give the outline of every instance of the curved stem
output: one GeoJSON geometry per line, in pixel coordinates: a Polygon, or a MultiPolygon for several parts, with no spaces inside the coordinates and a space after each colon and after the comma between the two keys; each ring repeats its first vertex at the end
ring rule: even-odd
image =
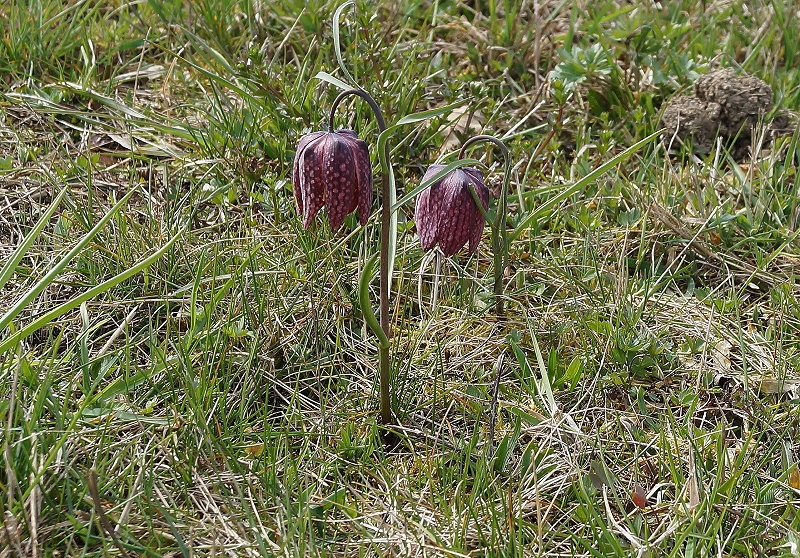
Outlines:
{"type": "Polygon", "coordinates": [[[489,220],[492,231],[492,245],[494,260],[494,282],[495,312],[499,318],[504,315],[503,287],[503,273],[508,265],[508,244],[506,223],[507,211],[507,193],[511,175],[512,163],[508,148],[502,141],[492,136],[484,135],[478,135],[467,140],[462,146],[459,152],[458,159],[463,158],[467,148],[475,144],[489,142],[500,148],[504,158],[504,176],[498,203],[498,208],[494,221],[489,220]]]}
{"type": "MultiPolygon", "coordinates": [[[[384,149],[378,153],[382,171],[381,208],[381,229],[379,295],[379,322],[381,333],[374,331],[381,341],[379,345],[379,379],[381,424],[390,424],[392,420],[390,389],[391,374],[389,345],[390,331],[389,308],[389,263],[391,204],[389,154],[388,144],[384,144],[384,149]]],[[[375,116],[379,133],[386,131],[386,125],[381,111],[375,100],[363,89],[351,89],[342,92],[338,95],[331,106],[328,124],[329,131],[333,132],[335,111],[345,97],[352,95],[358,96],[367,102],[375,116]]],[[[372,308],[362,308],[362,314],[372,313],[372,308]]],[[[372,266],[367,265],[361,273],[369,273],[372,266]]],[[[361,304],[369,304],[368,297],[361,304]]],[[[361,282],[368,286],[369,280],[361,282]]],[[[375,324],[368,324],[374,329],[375,324]]]]}
{"type": "Polygon", "coordinates": [[[375,116],[379,131],[379,133],[386,130],[386,125],[381,111],[375,100],[365,91],[361,89],[352,89],[341,92],[336,98],[331,106],[328,123],[329,121],[328,132],[334,131],[334,119],[336,110],[338,106],[347,96],[354,95],[361,97],[369,105],[375,116]]]}
{"type": "Polygon", "coordinates": [[[480,143],[489,142],[493,143],[500,148],[506,162],[510,162],[510,155],[507,146],[500,139],[487,135],[477,135],[479,136],[474,136],[465,141],[460,150],[458,156],[459,159],[463,159],[467,148],[475,144],[480,143]]]}

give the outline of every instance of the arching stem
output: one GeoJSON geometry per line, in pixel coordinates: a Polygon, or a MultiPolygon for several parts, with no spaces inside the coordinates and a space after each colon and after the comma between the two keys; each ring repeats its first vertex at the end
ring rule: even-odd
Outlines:
{"type": "MultiPolygon", "coordinates": [[[[390,333],[389,306],[389,263],[391,204],[389,154],[388,144],[384,144],[384,149],[378,153],[381,169],[382,178],[381,201],[381,232],[379,284],[379,323],[382,335],[374,330],[374,324],[366,320],[380,340],[379,347],[379,378],[381,423],[387,425],[393,422],[391,406],[390,388],[391,374],[389,345],[390,333]]],[[[331,105],[329,120],[329,132],[334,130],[334,115],[338,106],[345,97],[355,94],[367,102],[375,116],[379,133],[386,131],[386,125],[381,111],[375,100],[363,89],[350,89],[339,94],[331,105]]],[[[365,316],[369,315],[374,316],[368,298],[362,296],[362,312],[365,316]]],[[[370,278],[361,277],[360,288],[367,289],[370,278]]],[[[366,265],[362,273],[371,274],[372,265],[366,265]]]]}
{"type": "Polygon", "coordinates": [[[329,117],[329,131],[334,131],[334,119],[336,110],[338,106],[347,96],[354,95],[358,96],[367,102],[374,114],[378,127],[380,133],[386,130],[386,125],[381,111],[375,100],[363,89],[350,89],[342,92],[336,97],[331,107],[329,117]]]}
{"type": "MultiPolygon", "coordinates": [[[[475,144],[489,142],[500,148],[504,158],[504,175],[498,203],[498,208],[494,220],[488,219],[491,229],[492,247],[494,259],[494,280],[495,312],[498,317],[504,316],[503,284],[503,274],[508,264],[508,247],[506,221],[507,215],[507,193],[511,175],[512,163],[508,149],[502,141],[492,136],[484,135],[478,135],[467,140],[461,147],[458,158],[463,158],[467,148],[475,144]]],[[[473,192],[473,196],[475,199],[477,194],[473,192]]],[[[481,205],[476,198],[476,204],[481,205]]]]}

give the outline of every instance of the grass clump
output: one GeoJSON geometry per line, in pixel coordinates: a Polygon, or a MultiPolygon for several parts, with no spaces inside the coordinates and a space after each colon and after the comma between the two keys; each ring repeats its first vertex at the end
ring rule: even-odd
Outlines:
{"type": "MultiPolygon", "coordinates": [[[[479,132],[504,139],[515,162],[509,192],[510,263],[505,271],[506,321],[493,319],[488,234],[476,256],[445,259],[421,253],[410,209],[401,209],[393,291],[393,396],[403,442],[394,449],[382,445],[377,413],[376,351],[358,307],[358,262],[378,234],[350,219],[336,235],[321,222],[307,233],[296,215],[290,183],[295,145],[302,135],[322,127],[337,90],[312,78],[322,70],[337,75],[330,20],[337,3],[236,1],[119,3],[38,1],[0,6],[8,30],[0,38],[0,347],[0,415],[2,438],[0,556],[169,556],[225,553],[240,556],[548,556],[793,555],[798,541],[797,393],[799,361],[797,135],[788,135],[736,162],[721,146],[702,156],[649,143],[592,180],[582,179],[658,129],[662,104],[717,66],[745,69],[771,85],[777,110],[796,110],[798,41],[790,5],[680,1],[631,6],[605,0],[584,6],[561,2],[385,2],[345,11],[341,23],[342,54],[351,72],[392,118],[461,102],[460,108],[419,125],[399,128],[389,138],[400,196],[416,187],[427,165],[479,132]]],[[[367,108],[353,102],[337,118],[365,139],[378,134],[367,108]]],[[[499,162],[476,150],[490,167],[488,182],[499,176],[499,162]]]]}

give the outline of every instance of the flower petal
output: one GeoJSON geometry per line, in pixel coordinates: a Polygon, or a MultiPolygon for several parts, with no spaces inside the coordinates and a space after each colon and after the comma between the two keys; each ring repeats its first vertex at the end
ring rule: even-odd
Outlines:
{"type": "Polygon", "coordinates": [[[323,157],[325,146],[329,139],[328,134],[324,133],[307,144],[299,156],[299,170],[302,207],[303,225],[304,229],[308,229],[315,216],[325,203],[325,193],[324,180],[323,157]]]}
{"type": "MultiPolygon", "coordinates": [[[[438,237],[439,218],[441,211],[443,199],[443,191],[440,180],[436,182],[421,192],[417,197],[414,218],[422,249],[428,251],[436,245],[438,237]]],[[[445,166],[441,165],[431,165],[426,172],[421,181],[424,182],[441,170],[445,166]]]]}
{"type": "Polygon", "coordinates": [[[359,220],[362,225],[366,224],[370,214],[374,196],[373,183],[372,168],[369,155],[368,145],[363,141],[358,139],[354,132],[347,130],[340,130],[339,132],[346,140],[350,147],[354,156],[356,176],[356,189],[358,197],[358,214],[359,220]]]}
{"type": "Polygon", "coordinates": [[[298,211],[302,216],[304,213],[304,202],[303,189],[301,186],[302,174],[305,170],[301,164],[301,160],[303,160],[303,153],[313,141],[317,140],[326,133],[320,131],[305,135],[301,138],[297,148],[293,163],[292,182],[294,195],[298,211]]]}
{"type": "Polygon", "coordinates": [[[466,175],[460,168],[445,177],[441,184],[445,191],[439,223],[439,245],[446,256],[452,256],[464,246],[469,238],[472,224],[474,220],[474,214],[477,210],[470,194],[466,175]]]}
{"type": "Polygon", "coordinates": [[[330,226],[334,231],[340,228],[346,216],[357,208],[358,198],[355,155],[349,142],[337,133],[331,133],[327,139],[324,151],[323,166],[325,189],[325,203],[327,207],[330,226]]]}
{"type": "MultiPolygon", "coordinates": [[[[469,237],[469,252],[473,253],[477,250],[482,234],[485,223],[484,217],[477,206],[473,202],[472,209],[475,212],[471,219],[471,225],[469,237]]],[[[484,184],[482,174],[475,169],[465,168],[465,172],[469,177],[471,182],[474,186],[483,207],[484,211],[488,211],[490,193],[488,189],[484,184]]]]}
{"type": "Polygon", "coordinates": [[[435,245],[437,225],[436,212],[432,211],[430,202],[431,192],[431,188],[427,188],[417,195],[414,217],[417,232],[420,239],[421,246],[424,251],[428,251],[435,245]]]}

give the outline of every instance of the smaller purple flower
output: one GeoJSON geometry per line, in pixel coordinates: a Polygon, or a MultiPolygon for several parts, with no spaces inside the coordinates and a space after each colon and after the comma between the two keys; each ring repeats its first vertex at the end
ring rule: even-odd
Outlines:
{"type": "Polygon", "coordinates": [[[346,216],[357,209],[360,222],[363,226],[368,220],[373,199],[372,171],[367,144],[360,140],[352,130],[340,130],[329,132],[321,131],[308,134],[302,137],[298,146],[293,165],[292,183],[298,211],[303,216],[303,228],[307,229],[323,205],[327,207],[330,226],[334,231],[340,228],[346,216]]]}
{"type": "MultiPolygon", "coordinates": [[[[469,252],[474,253],[477,249],[482,233],[485,220],[471,194],[469,186],[473,185],[483,206],[484,210],[488,210],[489,200],[489,191],[484,183],[482,173],[476,169],[465,167],[452,171],[420,193],[416,199],[415,220],[422,248],[427,251],[438,245],[446,256],[451,256],[458,252],[469,240],[469,252]]],[[[423,177],[423,182],[441,170],[445,165],[431,165],[423,177]]]]}

